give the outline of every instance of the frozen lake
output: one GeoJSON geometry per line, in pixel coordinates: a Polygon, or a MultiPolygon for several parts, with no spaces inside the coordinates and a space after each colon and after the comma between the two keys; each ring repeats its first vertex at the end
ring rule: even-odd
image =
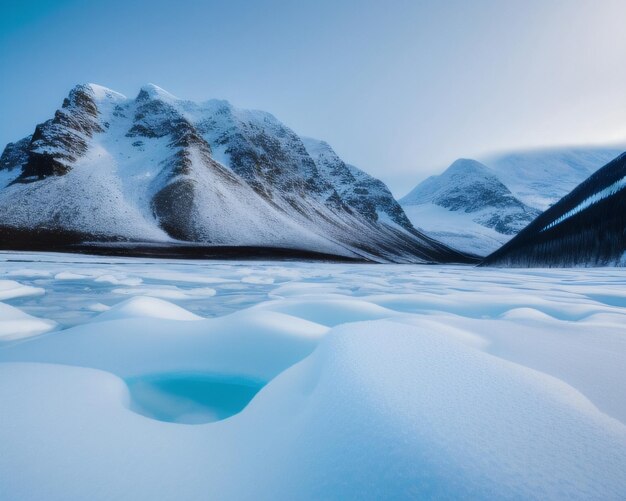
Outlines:
{"type": "Polygon", "coordinates": [[[450,266],[152,260],[73,255],[4,252],[0,260],[0,499],[124,499],[359,498],[472,497],[618,499],[626,493],[626,269],[505,270],[450,266]]]}

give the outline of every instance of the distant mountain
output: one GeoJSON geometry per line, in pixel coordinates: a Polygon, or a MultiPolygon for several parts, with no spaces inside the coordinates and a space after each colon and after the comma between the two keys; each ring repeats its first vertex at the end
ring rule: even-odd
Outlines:
{"type": "Polygon", "coordinates": [[[443,174],[426,179],[399,202],[413,223],[429,235],[457,249],[477,254],[486,255],[503,244],[536,217],[540,211],[526,205],[516,198],[491,170],[477,161],[468,159],[458,159],[443,174]]]}
{"type": "Polygon", "coordinates": [[[484,265],[507,266],[593,266],[626,264],[626,154],[622,154],[593,174],[570,193],[543,213],[509,242],[485,259],[484,265]]]}
{"type": "Polygon", "coordinates": [[[624,150],[614,147],[576,148],[547,149],[512,153],[489,157],[481,164],[472,160],[458,160],[444,174],[426,179],[399,202],[414,225],[429,235],[459,250],[485,255],[494,251],[509,240],[535,217],[566,194],[595,171],[620,154],[624,150]],[[456,203],[448,203],[448,197],[454,199],[456,191],[463,194],[456,203]]]}
{"type": "Polygon", "coordinates": [[[342,161],[325,142],[301,138],[269,113],[236,109],[225,101],[213,100],[201,103],[182,100],[153,85],[144,86],[134,100],[96,84],[75,86],[53,118],[37,126],[32,136],[8,145],[0,158],[0,239],[4,248],[70,249],[87,245],[103,248],[153,249],[166,247],[175,253],[176,249],[238,248],[239,252],[269,256],[276,249],[360,259],[401,262],[434,262],[465,261],[467,257],[417,232],[383,183],[342,161]]]}
{"type": "Polygon", "coordinates": [[[618,156],[626,149],[626,145],[612,147],[590,147],[542,149],[511,153],[488,157],[485,162],[496,174],[501,181],[508,187],[515,196],[528,205],[539,209],[543,211],[559,200],[597,170],[618,156]]]}

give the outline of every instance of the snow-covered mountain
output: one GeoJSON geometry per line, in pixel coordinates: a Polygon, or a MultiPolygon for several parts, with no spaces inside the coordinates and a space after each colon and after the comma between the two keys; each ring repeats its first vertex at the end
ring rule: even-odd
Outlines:
{"type": "Polygon", "coordinates": [[[598,169],[620,154],[624,150],[617,147],[588,147],[533,150],[504,154],[488,157],[481,163],[471,160],[462,159],[455,162],[442,175],[430,177],[421,183],[399,202],[413,224],[434,238],[463,251],[486,255],[494,251],[509,240],[539,214],[569,192],[577,185],[598,169]]]}
{"type": "Polygon", "coordinates": [[[622,265],[626,263],[626,152],[593,174],[570,193],[543,213],[508,243],[486,258],[483,264],[502,266],[575,266],[622,265]]]}
{"type": "Polygon", "coordinates": [[[87,242],[137,242],[175,247],[184,244],[287,249],[386,261],[462,261],[466,257],[417,232],[383,183],[342,162],[326,143],[301,138],[269,113],[236,109],[225,101],[213,100],[202,103],[181,100],[154,85],[144,86],[134,100],[95,84],[75,86],[53,118],[37,126],[33,135],[6,147],[0,159],[0,224],[4,245],[47,248],[87,242]]]}
{"type": "Polygon", "coordinates": [[[455,248],[484,256],[499,247],[536,217],[540,211],[526,205],[516,198],[497,176],[484,165],[474,160],[466,159],[458,159],[441,175],[429,177],[399,201],[412,222],[427,234],[455,248]]]}
{"type": "Polygon", "coordinates": [[[626,149],[626,145],[608,147],[580,147],[543,149],[515,152],[488,157],[484,161],[497,175],[500,180],[508,187],[515,196],[528,205],[544,211],[559,200],[601,167],[620,155],[626,149]]]}

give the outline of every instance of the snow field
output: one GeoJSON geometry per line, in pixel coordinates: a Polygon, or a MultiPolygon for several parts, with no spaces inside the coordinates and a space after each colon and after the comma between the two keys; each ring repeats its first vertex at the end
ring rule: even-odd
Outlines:
{"type": "Polygon", "coordinates": [[[185,262],[56,255],[3,253],[0,260],[1,290],[15,291],[0,302],[0,324],[19,316],[47,324],[47,332],[21,327],[31,338],[0,338],[0,499],[357,499],[410,498],[620,499],[626,491],[626,393],[622,382],[626,360],[626,296],[623,292],[626,269],[534,270],[488,270],[469,267],[300,263],[185,262]],[[240,412],[225,418],[185,394],[165,394],[153,383],[163,377],[225,382],[253,382],[262,388],[240,412]],[[139,407],[141,397],[146,405],[170,406],[171,419],[139,407]],[[162,290],[178,291],[175,296],[163,300],[162,290]],[[137,390],[136,381],[152,383],[137,390]],[[211,288],[213,296],[196,292],[211,288]]]}

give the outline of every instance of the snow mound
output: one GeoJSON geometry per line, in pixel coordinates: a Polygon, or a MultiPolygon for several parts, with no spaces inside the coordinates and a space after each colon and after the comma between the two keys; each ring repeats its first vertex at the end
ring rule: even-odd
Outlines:
{"type": "Polygon", "coordinates": [[[197,319],[186,311],[184,320],[197,320],[182,322],[178,319],[153,318],[155,303],[161,309],[169,309],[171,316],[182,316],[184,311],[168,303],[150,301],[147,305],[128,305],[102,313],[97,319],[109,321],[95,321],[62,331],[53,336],[37,338],[31,342],[9,347],[0,353],[0,361],[32,361],[91,367],[111,372],[125,378],[162,373],[191,372],[215,374],[227,377],[238,377],[265,382],[309,354],[329,329],[325,326],[278,312],[251,309],[212,319],[197,319]]]}
{"type": "Polygon", "coordinates": [[[339,299],[315,299],[299,300],[295,299],[266,304],[261,307],[288,314],[327,326],[335,326],[343,323],[384,318],[395,316],[396,312],[366,301],[339,299]]]}
{"type": "Polygon", "coordinates": [[[626,426],[601,414],[585,397],[559,380],[491,356],[439,336],[384,321],[340,326],[329,335],[311,357],[284,373],[264,388],[239,417],[244,423],[271,422],[270,429],[260,435],[261,447],[276,451],[262,464],[260,491],[286,499],[304,491],[312,498],[327,499],[365,498],[370,499],[414,497],[439,499],[480,498],[618,498],[626,485],[626,426]],[[307,468],[290,469],[294,453],[307,468]],[[290,474],[271,475],[276,471],[290,474]]]}
{"type": "Polygon", "coordinates": [[[59,499],[205,499],[208,492],[222,499],[268,498],[287,499],[476,498],[619,499],[626,487],[626,426],[598,411],[585,397],[562,381],[482,352],[441,336],[387,320],[348,324],[332,330],[312,355],[271,380],[240,413],[224,421],[191,427],[157,421],[130,413],[131,397],[122,381],[107,373],[84,368],[35,364],[0,364],[0,400],[13,402],[3,413],[0,440],[11,455],[0,455],[0,480],[9,497],[59,499]],[[37,461],[46,468],[29,471],[29,476],[7,474],[29,466],[28,444],[38,443],[37,461]],[[28,426],[29,435],[12,433],[16,426],[28,426]]]}
{"type": "Polygon", "coordinates": [[[12,341],[18,339],[34,336],[50,331],[56,327],[56,323],[52,321],[37,318],[27,314],[12,306],[0,303],[0,342],[5,341],[12,341]]]}
{"type": "Polygon", "coordinates": [[[108,283],[114,285],[137,286],[142,283],[142,279],[135,277],[119,277],[114,275],[107,274],[96,277],[93,281],[103,283],[108,283]]]}
{"type": "Polygon", "coordinates": [[[172,303],[157,298],[149,297],[137,296],[118,304],[100,314],[94,321],[103,321],[124,319],[131,318],[142,318],[163,319],[185,321],[202,320],[202,317],[194,314],[172,303]]]}
{"type": "Polygon", "coordinates": [[[24,285],[16,281],[10,280],[0,280],[0,301],[16,298],[37,295],[43,295],[46,291],[41,288],[24,285]]]}

